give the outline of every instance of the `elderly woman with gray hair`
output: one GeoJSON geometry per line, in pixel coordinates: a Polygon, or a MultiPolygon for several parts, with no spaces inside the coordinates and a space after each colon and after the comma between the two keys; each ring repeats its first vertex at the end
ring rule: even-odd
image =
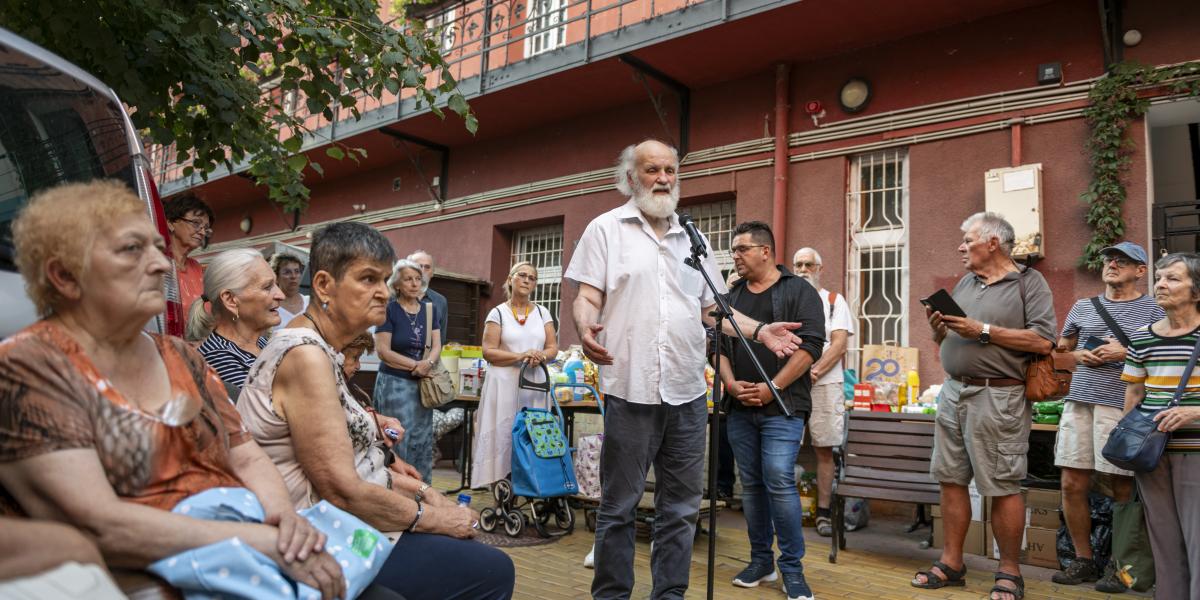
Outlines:
{"type": "MultiPolygon", "coordinates": [[[[237,406],[249,431],[280,470],[296,509],[308,508],[323,499],[383,531],[399,534],[396,546],[375,582],[402,594],[406,599],[501,599],[511,597],[514,574],[512,562],[501,551],[473,541],[478,514],[451,501],[413,476],[418,474],[387,451],[400,431],[398,421],[361,405],[352,395],[342,365],[345,352],[353,352],[357,337],[369,327],[383,322],[389,302],[387,280],[395,253],[385,237],[364,223],[346,222],[326,226],[314,233],[310,257],[312,293],[309,309],[273,335],[249,375],[237,406]]],[[[410,423],[404,422],[404,439],[412,435],[410,423]]]]}
{"type": "Polygon", "coordinates": [[[394,265],[388,285],[395,294],[394,300],[387,305],[385,322],[375,330],[377,352],[382,364],[378,373],[374,393],[375,406],[379,412],[399,418],[407,432],[403,440],[392,447],[397,456],[413,465],[427,484],[431,482],[434,443],[432,410],[422,406],[420,395],[420,379],[428,377],[441,352],[441,332],[437,327],[441,318],[432,302],[421,302],[423,283],[421,266],[412,261],[403,258],[394,265]]]}
{"type": "Polygon", "coordinates": [[[234,399],[244,383],[250,369],[267,341],[266,334],[281,322],[279,311],[284,295],[277,284],[275,274],[259,252],[251,249],[235,249],[220,253],[211,261],[205,271],[203,295],[195,301],[189,310],[187,331],[190,337],[202,337],[203,341],[198,349],[210,366],[216,371],[234,399]],[[206,302],[211,308],[206,311],[206,302]]]}
{"type": "MultiPolygon", "coordinates": [[[[1155,471],[1136,474],[1137,485],[1144,505],[1146,522],[1154,557],[1156,598],[1200,598],[1200,372],[1192,371],[1177,407],[1164,409],[1156,415],[1160,431],[1171,432],[1171,437],[1155,471]]],[[[1182,377],[1186,361],[1200,339],[1200,255],[1193,253],[1175,253],[1160,258],[1155,264],[1154,298],[1157,304],[1165,310],[1166,317],[1131,334],[1122,380],[1126,382],[1125,405],[1126,413],[1139,405],[1162,408],[1170,403],[1182,377]]]]}

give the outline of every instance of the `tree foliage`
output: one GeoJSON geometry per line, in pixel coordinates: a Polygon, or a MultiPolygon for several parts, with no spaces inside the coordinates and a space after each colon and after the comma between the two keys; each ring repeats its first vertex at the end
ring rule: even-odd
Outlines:
{"type": "MultiPolygon", "coordinates": [[[[282,109],[283,98],[291,91],[308,111],[334,121],[335,111],[348,111],[358,118],[357,97],[399,93],[402,88],[415,89],[420,102],[442,117],[439,100],[464,118],[466,128],[473,133],[478,125],[439,52],[439,42],[417,28],[395,28],[381,21],[376,0],[0,0],[0,24],[80,66],[111,86],[132,110],[132,121],[156,144],[176,146],[178,162],[193,161],[184,174],[196,173],[205,178],[221,164],[231,169],[247,160],[251,177],[268,189],[271,198],[289,209],[304,209],[310,192],[303,182],[306,166],[321,174],[323,167],[299,153],[304,142],[298,135],[281,140],[280,131],[310,133],[301,118],[282,109]],[[427,90],[425,70],[440,71],[441,85],[427,90]],[[263,93],[275,85],[281,93],[263,93]]],[[[331,158],[360,160],[366,151],[335,143],[325,154],[331,158]]]]}

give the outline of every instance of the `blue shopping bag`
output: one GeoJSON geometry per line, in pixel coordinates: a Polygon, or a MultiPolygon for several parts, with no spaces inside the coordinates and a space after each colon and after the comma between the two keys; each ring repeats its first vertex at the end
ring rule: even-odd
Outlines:
{"type": "Polygon", "coordinates": [[[575,494],[578,490],[572,459],[572,451],[563,433],[560,420],[548,409],[522,408],[515,418],[512,433],[512,482],[514,495],[530,498],[549,498],[575,494]]]}

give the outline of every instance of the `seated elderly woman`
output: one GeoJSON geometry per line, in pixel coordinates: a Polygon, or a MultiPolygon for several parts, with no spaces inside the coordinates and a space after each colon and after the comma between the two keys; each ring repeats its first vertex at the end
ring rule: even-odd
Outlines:
{"type": "Polygon", "coordinates": [[[369,327],[383,322],[389,297],[387,282],[395,252],[385,236],[363,223],[349,222],[327,225],[313,234],[310,258],[313,294],[307,311],[274,334],[251,371],[237,405],[250,432],[280,469],[296,508],[303,508],[323,499],[385,532],[402,532],[378,582],[412,600],[511,598],[514,580],[513,563],[503,552],[472,540],[479,517],[472,509],[455,504],[412,475],[414,471],[398,459],[388,467],[390,439],[385,432],[398,426],[396,419],[374,414],[353,398],[341,365],[341,352],[369,327]]]}
{"type": "Polygon", "coordinates": [[[143,326],[166,307],[163,283],[170,266],[162,240],[138,196],[117,181],[65,185],[38,194],[24,209],[13,228],[18,268],[42,319],[0,344],[0,494],[11,514],[66,523],[91,533],[109,566],[140,569],[169,562],[170,558],[225,544],[252,548],[278,574],[319,589],[326,598],[343,596],[346,589],[342,569],[324,543],[326,537],[297,515],[278,471],[245,430],[216,375],[187,344],[178,339],[145,332],[143,326]],[[240,500],[262,512],[257,522],[201,519],[180,513],[179,507],[203,495],[233,488],[241,493],[240,500]]]}
{"type": "Polygon", "coordinates": [[[251,249],[236,249],[218,253],[209,264],[204,274],[204,293],[189,309],[188,330],[192,332],[208,332],[198,349],[208,363],[217,373],[235,399],[245,380],[250,368],[257,358],[261,348],[267,344],[266,334],[281,321],[280,304],[285,296],[277,284],[275,274],[259,252],[251,249]]]}

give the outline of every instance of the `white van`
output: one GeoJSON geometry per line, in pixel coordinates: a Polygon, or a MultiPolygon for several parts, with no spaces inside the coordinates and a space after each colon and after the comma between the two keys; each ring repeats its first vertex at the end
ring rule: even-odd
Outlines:
{"type": "MultiPolygon", "coordinates": [[[[0,339],[7,337],[36,320],[35,308],[24,292],[23,282],[15,267],[11,223],[34,193],[61,183],[106,178],[122,180],[145,201],[146,209],[162,235],[169,240],[163,211],[141,142],[120,100],[107,85],[64,59],[0,27],[0,339]]],[[[149,329],[182,336],[183,320],[173,269],[165,284],[169,310],[148,324],[149,329]]]]}

